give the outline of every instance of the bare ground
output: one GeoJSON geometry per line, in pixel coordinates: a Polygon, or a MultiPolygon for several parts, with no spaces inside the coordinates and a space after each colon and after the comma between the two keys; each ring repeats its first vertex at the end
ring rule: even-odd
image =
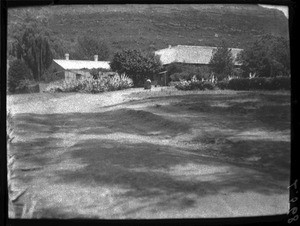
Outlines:
{"type": "Polygon", "coordinates": [[[27,188],[25,195],[17,199],[15,208],[18,218],[24,203],[36,202],[33,217],[66,218],[144,218],[226,217],[282,214],[288,212],[288,193],[290,154],[290,94],[285,92],[272,92],[196,91],[181,92],[170,88],[158,88],[151,91],[140,89],[132,89],[101,94],[33,94],[8,96],[8,107],[12,110],[15,120],[15,140],[8,150],[16,156],[14,188],[17,191],[27,188]]]}

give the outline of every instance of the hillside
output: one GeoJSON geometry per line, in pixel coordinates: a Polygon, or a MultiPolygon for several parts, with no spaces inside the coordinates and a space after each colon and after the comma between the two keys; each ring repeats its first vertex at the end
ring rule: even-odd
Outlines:
{"type": "MultiPolygon", "coordinates": [[[[273,9],[268,9],[253,5],[184,5],[116,5],[112,6],[108,5],[91,5],[87,6],[59,6],[31,8],[27,10],[30,14],[34,15],[38,18],[42,17],[48,19],[48,27],[71,48],[78,35],[87,34],[106,41],[111,46],[112,52],[124,48],[139,48],[147,50],[155,50],[166,47],[169,45],[204,45],[215,46],[219,45],[222,39],[226,40],[232,47],[243,48],[252,40],[257,36],[268,33],[288,37],[288,20],[281,11],[273,9]]],[[[11,23],[16,22],[21,19],[20,15],[20,10],[14,9],[9,12],[8,22],[11,23]]]]}

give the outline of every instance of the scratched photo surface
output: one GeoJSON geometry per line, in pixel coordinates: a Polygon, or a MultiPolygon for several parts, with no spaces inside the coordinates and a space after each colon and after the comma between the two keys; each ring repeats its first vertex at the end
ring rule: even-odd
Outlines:
{"type": "Polygon", "coordinates": [[[288,8],[284,6],[258,5],[196,5],[70,5],[12,8],[8,10],[7,57],[7,143],[9,218],[104,219],[218,218],[260,216],[284,214],[289,213],[290,159],[290,81],[291,77],[290,64],[288,19],[288,8]]]}

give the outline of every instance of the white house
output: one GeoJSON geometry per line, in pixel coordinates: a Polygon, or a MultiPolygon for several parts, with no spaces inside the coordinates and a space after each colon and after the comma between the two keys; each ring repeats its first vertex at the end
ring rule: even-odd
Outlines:
{"type": "Polygon", "coordinates": [[[65,59],[53,59],[53,61],[48,70],[52,73],[54,73],[58,74],[61,79],[69,80],[78,79],[83,76],[91,76],[89,72],[89,70],[94,68],[97,69],[101,68],[103,69],[110,70],[110,66],[109,61],[98,61],[98,55],[94,55],[94,61],[82,60],[70,60],[69,58],[69,54],[65,54],[65,59]]]}

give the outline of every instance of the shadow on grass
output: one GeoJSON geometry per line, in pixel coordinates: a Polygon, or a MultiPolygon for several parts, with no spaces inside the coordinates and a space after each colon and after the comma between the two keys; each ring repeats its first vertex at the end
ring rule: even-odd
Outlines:
{"type": "Polygon", "coordinates": [[[19,130],[23,130],[23,133],[28,133],[32,132],[37,133],[41,132],[42,133],[54,134],[58,131],[66,133],[72,133],[75,129],[77,133],[86,134],[104,134],[117,132],[132,133],[136,133],[140,135],[147,135],[150,133],[159,131],[161,135],[167,135],[174,136],[189,131],[189,125],[181,122],[176,122],[158,115],[146,111],[127,109],[118,109],[120,110],[110,111],[99,113],[80,113],[58,114],[45,114],[41,115],[37,114],[20,114],[15,117],[17,122],[16,125],[19,130]]]}
{"type": "MultiPolygon", "coordinates": [[[[266,180],[267,175],[258,171],[253,172],[246,168],[239,168],[226,164],[214,161],[210,158],[196,157],[192,155],[175,152],[173,148],[167,146],[148,144],[149,143],[133,144],[118,143],[110,141],[101,141],[101,145],[98,141],[89,140],[78,144],[72,147],[73,151],[73,157],[80,159],[82,163],[89,165],[79,171],[60,171],[58,175],[60,178],[57,182],[64,183],[71,183],[80,182],[84,184],[96,183],[102,185],[120,186],[130,190],[123,195],[141,198],[152,198],[167,195],[172,197],[180,194],[181,198],[190,195],[202,196],[213,195],[227,188],[231,192],[240,192],[251,191],[268,195],[281,193],[286,189],[285,184],[279,181],[275,181],[270,177],[266,180]]],[[[180,208],[192,206],[193,202],[179,200],[182,204],[180,208]]],[[[167,200],[161,205],[168,204],[167,200]]]]}
{"type": "MultiPolygon", "coordinates": [[[[288,97],[277,98],[266,95],[252,95],[244,94],[240,96],[232,95],[192,95],[176,97],[178,102],[171,105],[195,113],[206,113],[205,118],[199,122],[195,120],[188,124],[172,120],[150,112],[130,109],[123,109],[98,113],[84,113],[50,114],[43,115],[35,114],[20,114],[15,117],[17,130],[17,134],[22,135],[38,134],[43,137],[13,144],[20,158],[24,157],[41,165],[46,165],[53,161],[46,153],[56,151],[61,148],[61,142],[64,138],[53,137],[57,133],[73,134],[77,138],[76,144],[68,147],[73,159],[78,159],[86,166],[77,171],[71,170],[61,170],[52,172],[58,183],[75,183],[119,186],[129,190],[121,196],[140,198],[153,198],[162,197],[156,205],[166,207],[174,206],[180,209],[192,208],[196,201],[188,196],[198,197],[215,194],[227,190],[231,192],[243,192],[250,191],[266,195],[281,194],[285,192],[289,173],[289,142],[272,140],[241,140],[234,142],[215,144],[216,139],[221,136],[225,141],[228,135],[224,134],[213,134],[212,139],[200,140],[202,143],[215,146],[215,148],[208,148],[210,152],[215,154],[220,160],[198,156],[189,149],[184,152],[171,146],[147,143],[122,143],[117,140],[99,140],[95,139],[87,140],[81,139],[81,135],[108,135],[119,132],[128,135],[142,135],[153,136],[149,132],[160,136],[167,135],[172,137],[189,132],[191,127],[206,130],[205,126],[217,129],[223,127],[239,132],[254,128],[274,130],[279,131],[289,129],[289,108],[281,103],[288,103],[288,97]],[[259,159],[252,162],[253,156],[259,159]]],[[[158,110],[166,113],[167,107],[161,106],[158,110]]],[[[166,97],[167,101],[175,97],[166,97]]]]}

